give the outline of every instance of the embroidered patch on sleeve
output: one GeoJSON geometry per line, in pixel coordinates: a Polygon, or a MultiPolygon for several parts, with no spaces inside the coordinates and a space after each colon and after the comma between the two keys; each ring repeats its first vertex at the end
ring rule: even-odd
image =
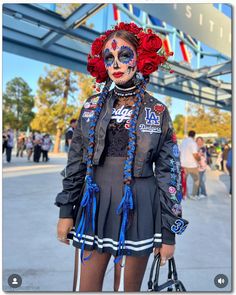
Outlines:
{"type": "Polygon", "coordinates": [[[171,231],[176,234],[182,234],[186,228],[188,226],[186,225],[185,225],[184,221],[180,219],[177,219],[175,222],[175,224],[171,226],[171,231]]]}

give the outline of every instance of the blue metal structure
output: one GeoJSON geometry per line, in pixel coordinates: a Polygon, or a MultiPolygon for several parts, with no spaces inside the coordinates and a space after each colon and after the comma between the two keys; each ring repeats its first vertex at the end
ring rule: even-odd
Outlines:
{"type": "MultiPolygon", "coordinates": [[[[76,71],[87,73],[86,64],[90,46],[94,39],[102,34],[83,25],[84,21],[108,5],[107,4],[96,4],[83,4],[67,18],[63,18],[60,14],[48,10],[33,4],[3,4],[3,50],[15,54],[76,71]]],[[[171,30],[161,26],[148,24],[143,22],[146,18],[137,18],[137,10],[133,15],[122,4],[116,4],[119,9],[125,13],[134,21],[141,26],[149,27],[161,33],[173,34],[173,42],[177,39],[181,39],[192,48],[199,58],[202,54],[205,55],[218,56],[223,62],[214,66],[198,68],[194,70],[173,60],[170,61],[174,74],[158,72],[151,76],[151,81],[149,90],[166,95],[175,97],[181,99],[227,110],[231,110],[232,100],[232,94],[231,83],[227,83],[217,79],[220,75],[232,73],[232,62],[220,54],[210,54],[201,50],[199,42],[197,47],[187,40],[175,29],[171,30]]]]}

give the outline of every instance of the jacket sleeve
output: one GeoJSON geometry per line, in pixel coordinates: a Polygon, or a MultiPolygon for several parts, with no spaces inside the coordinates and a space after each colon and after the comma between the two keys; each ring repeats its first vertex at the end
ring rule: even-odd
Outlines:
{"type": "Polygon", "coordinates": [[[86,172],[86,164],[82,162],[83,156],[83,140],[81,127],[82,113],[82,109],[75,129],[73,135],[69,151],[67,164],[65,168],[62,173],[64,177],[62,182],[63,184],[63,190],[58,194],[56,198],[55,203],[60,208],[60,212],[59,217],[62,218],[73,218],[73,206],[77,203],[84,183],[86,172]]]}
{"type": "Polygon", "coordinates": [[[159,144],[155,161],[155,175],[156,177],[160,200],[161,214],[161,221],[162,243],[167,244],[175,244],[175,234],[181,234],[185,229],[187,227],[188,221],[182,218],[182,210],[181,203],[182,195],[181,172],[181,168],[179,151],[171,119],[168,111],[166,108],[163,114],[162,129],[162,135],[159,144]]]}

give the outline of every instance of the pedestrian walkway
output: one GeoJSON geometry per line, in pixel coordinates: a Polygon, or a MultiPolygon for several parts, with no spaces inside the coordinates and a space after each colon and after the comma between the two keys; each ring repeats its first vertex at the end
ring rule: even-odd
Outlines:
{"type": "MultiPolygon", "coordinates": [[[[58,155],[51,154],[49,163],[39,163],[27,162],[26,158],[16,158],[13,154],[12,163],[3,163],[3,272],[3,291],[14,291],[8,286],[7,279],[12,274],[19,274],[22,278],[22,285],[18,291],[72,291],[74,248],[58,242],[56,236],[56,226],[58,218],[58,209],[54,204],[55,196],[62,188],[60,171],[64,168],[66,161],[66,154],[58,155]]],[[[182,202],[184,211],[184,218],[189,220],[189,227],[183,235],[177,237],[176,251],[175,256],[180,278],[184,283],[188,291],[230,291],[231,287],[230,281],[231,275],[231,200],[228,196],[229,176],[217,171],[209,171],[207,175],[207,187],[209,198],[196,201],[188,200],[182,202]],[[229,280],[229,284],[224,289],[220,289],[215,286],[214,279],[217,274],[225,274],[229,280]]],[[[111,259],[106,273],[104,283],[104,291],[112,291],[113,285],[113,263],[111,259]]],[[[146,291],[152,256],[150,257],[141,290],[146,291]]],[[[165,281],[167,276],[167,266],[161,268],[160,281],[165,281]]]]}

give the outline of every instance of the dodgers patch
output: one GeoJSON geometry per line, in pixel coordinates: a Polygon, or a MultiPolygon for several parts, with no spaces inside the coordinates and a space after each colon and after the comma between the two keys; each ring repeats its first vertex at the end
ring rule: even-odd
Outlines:
{"type": "Polygon", "coordinates": [[[147,126],[144,124],[140,124],[139,127],[140,131],[146,133],[151,133],[149,134],[156,133],[161,133],[162,131],[160,127],[148,126],[147,126]]]}
{"type": "Polygon", "coordinates": [[[94,111],[85,111],[82,116],[84,118],[90,118],[94,115],[94,111]]]}
{"type": "Polygon", "coordinates": [[[151,108],[149,108],[145,107],[146,117],[145,115],[145,120],[147,125],[158,125],[159,127],[160,123],[160,116],[157,116],[155,112],[151,111],[151,108]]]}
{"type": "Polygon", "coordinates": [[[173,147],[173,154],[177,159],[179,156],[179,150],[177,145],[175,144],[173,147]]]}

